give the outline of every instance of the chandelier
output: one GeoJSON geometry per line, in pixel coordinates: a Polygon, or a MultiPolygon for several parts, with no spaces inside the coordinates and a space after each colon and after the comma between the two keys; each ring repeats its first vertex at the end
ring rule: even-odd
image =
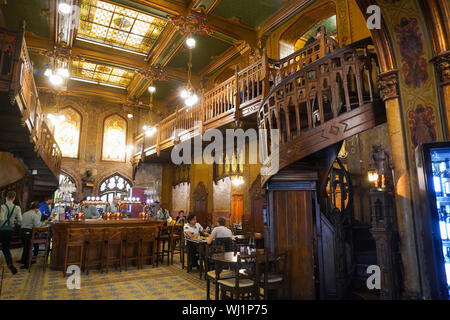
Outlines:
{"type": "Polygon", "coordinates": [[[195,46],[196,42],[194,38],[193,39],[192,34],[190,34],[187,39],[186,42],[189,52],[189,56],[187,76],[188,81],[185,87],[181,88],[180,92],[180,96],[184,101],[185,106],[190,107],[191,107],[197,104],[199,100],[199,98],[194,89],[191,82],[192,55],[192,50],[195,46]]]}
{"type": "Polygon", "coordinates": [[[52,50],[42,52],[42,55],[49,57],[50,61],[47,65],[44,75],[48,78],[50,82],[55,88],[65,90],[67,89],[67,82],[70,77],[70,70],[71,62],[75,60],[83,60],[78,56],[71,55],[71,49],[63,45],[64,46],[57,47],[52,50]]]}

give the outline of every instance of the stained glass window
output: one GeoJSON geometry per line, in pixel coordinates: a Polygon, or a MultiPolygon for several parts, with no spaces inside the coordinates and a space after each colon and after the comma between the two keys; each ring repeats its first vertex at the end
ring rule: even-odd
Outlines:
{"type": "Polygon", "coordinates": [[[90,81],[94,81],[103,84],[111,84],[125,88],[126,88],[134,76],[134,74],[132,71],[112,66],[90,62],[84,61],[73,61],[72,66],[72,78],[76,80],[85,79],[90,81]]]}
{"type": "Polygon", "coordinates": [[[103,139],[102,160],[113,161],[117,161],[121,162],[125,161],[126,151],[126,142],[127,124],[126,120],[119,115],[115,114],[105,119],[104,128],[103,139]]]}
{"type": "Polygon", "coordinates": [[[79,141],[80,137],[81,119],[81,115],[77,111],[72,108],[64,108],[60,113],[65,116],[65,121],[59,122],[55,125],[55,133],[54,135],[59,147],[60,147],[63,157],[74,158],[78,158],[79,141]]]}
{"type": "Polygon", "coordinates": [[[148,53],[152,45],[157,39],[167,23],[167,21],[159,18],[117,5],[108,2],[96,0],[81,0],[80,25],[78,29],[77,38],[95,42],[106,45],[111,45],[116,47],[141,53],[148,53]]]}
{"type": "Polygon", "coordinates": [[[128,194],[131,188],[130,182],[125,178],[117,174],[109,177],[102,181],[100,188],[100,196],[103,201],[112,202],[114,196],[119,195],[119,196],[128,194]]]}

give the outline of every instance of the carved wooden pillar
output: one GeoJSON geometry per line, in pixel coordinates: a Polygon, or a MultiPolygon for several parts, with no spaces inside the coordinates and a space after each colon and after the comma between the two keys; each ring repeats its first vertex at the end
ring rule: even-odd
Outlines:
{"type": "Polygon", "coordinates": [[[447,140],[450,136],[450,51],[446,51],[433,59],[439,76],[439,81],[441,89],[442,101],[442,107],[444,110],[446,116],[447,140]]]}
{"type": "Polygon", "coordinates": [[[397,252],[395,244],[397,243],[395,233],[393,229],[393,213],[394,211],[393,196],[389,191],[371,190],[370,195],[372,222],[372,227],[370,231],[376,243],[377,263],[381,270],[381,293],[380,298],[383,300],[391,300],[398,299],[399,286],[398,277],[396,252],[397,252]]]}
{"type": "Polygon", "coordinates": [[[403,286],[405,290],[405,297],[410,298],[420,298],[420,289],[418,263],[416,251],[413,211],[411,205],[410,173],[408,172],[406,146],[404,141],[406,141],[405,132],[403,126],[401,109],[398,91],[398,77],[397,70],[390,70],[379,75],[379,85],[385,104],[388,130],[392,154],[392,161],[394,168],[394,186],[395,204],[397,215],[398,232],[400,237],[400,249],[403,265],[403,286]]]}

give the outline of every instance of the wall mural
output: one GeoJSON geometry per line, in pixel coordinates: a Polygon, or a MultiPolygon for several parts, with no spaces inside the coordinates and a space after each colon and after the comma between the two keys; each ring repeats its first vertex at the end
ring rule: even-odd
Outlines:
{"type": "Polygon", "coordinates": [[[81,120],[81,115],[74,109],[69,107],[62,110],[61,114],[65,116],[65,121],[58,123],[55,127],[55,138],[61,150],[63,157],[72,158],[78,158],[79,142],[80,138],[81,120]]]}
{"type": "Polygon", "coordinates": [[[106,119],[104,125],[103,143],[102,154],[102,160],[124,162],[126,153],[126,140],[127,124],[126,120],[117,114],[114,114],[106,119]]]}
{"type": "Polygon", "coordinates": [[[427,66],[427,62],[422,55],[424,54],[423,47],[422,36],[418,27],[418,22],[416,18],[402,18],[399,24],[394,29],[397,36],[397,40],[403,63],[402,68],[405,78],[405,83],[411,87],[418,88],[428,79],[427,66]]]}
{"type": "MultiPolygon", "coordinates": [[[[406,131],[408,148],[407,153],[411,166],[415,166],[414,148],[422,142],[443,140],[443,131],[439,105],[436,78],[433,64],[429,62],[433,57],[431,40],[427,37],[427,29],[418,0],[393,1],[381,0],[378,3],[381,8],[383,17],[388,27],[399,71],[399,87],[403,112],[403,120],[406,125],[406,131]]],[[[416,178],[413,174],[412,179],[416,178]]]]}
{"type": "Polygon", "coordinates": [[[419,104],[416,108],[408,111],[409,124],[411,132],[413,146],[414,150],[420,143],[424,143],[436,141],[435,117],[434,113],[433,108],[419,104]]]}

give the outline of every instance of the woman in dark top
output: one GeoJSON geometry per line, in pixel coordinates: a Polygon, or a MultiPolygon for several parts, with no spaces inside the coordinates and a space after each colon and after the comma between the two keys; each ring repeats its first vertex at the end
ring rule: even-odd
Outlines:
{"type": "Polygon", "coordinates": [[[177,216],[176,219],[176,224],[184,224],[185,222],[185,214],[183,210],[182,210],[180,211],[179,211],[177,216]]]}

